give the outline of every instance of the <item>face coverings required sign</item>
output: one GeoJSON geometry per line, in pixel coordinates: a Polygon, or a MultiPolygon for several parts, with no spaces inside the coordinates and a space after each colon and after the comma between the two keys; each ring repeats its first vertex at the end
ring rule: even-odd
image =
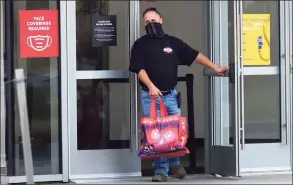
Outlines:
{"type": "Polygon", "coordinates": [[[58,14],[58,10],[19,10],[19,32],[20,38],[19,36],[20,44],[20,58],[38,58],[55,57],[59,57],[59,27],[58,14]]]}

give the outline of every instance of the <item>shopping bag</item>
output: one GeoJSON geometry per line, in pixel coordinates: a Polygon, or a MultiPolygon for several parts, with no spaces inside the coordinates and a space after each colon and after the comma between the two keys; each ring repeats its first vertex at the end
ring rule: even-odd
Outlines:
{"type": "Polygon", "coordinates": [[[148,118],[145,117],[140,120],[143,141],[138,156],[142,159],[148,158],[171,157],[182,156],[186,155],[190,153],[186,147],[188,135],[188,129],[187,122],[186,118],[179,115],[168,115],[166,108],[161,98],[159,98],[160,102],[160,117],[158,116],[156,108],[156,101],[153,97],[152,100],[150,113],[150,117],[148,118]]]}

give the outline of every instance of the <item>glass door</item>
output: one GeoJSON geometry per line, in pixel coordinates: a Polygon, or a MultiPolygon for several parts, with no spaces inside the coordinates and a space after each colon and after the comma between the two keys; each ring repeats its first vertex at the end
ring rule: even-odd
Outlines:
{"type": "MultiPolygon", "coordinates": [[[[223,176],[239,176],[239,157],[240,135],[242,134],[243,130],[240,124],[241,115],[240,102],[240,71],[238,65],[240,61],[237,54],[234,58],[230,58],[229,54],[228,29],[228,1],[210,1],[210,49],[211,47],[210,57],[215,64],[230,67],[229,72],[224,77],[214,76],[204,73],[207,77],[206,79],[208,99],[208,105],[206,111],[208,114],[208,118],[205,130],[205,155],[209,156],[205,162],[205,172],[211,174],[217,174],[223,176]]],[[[237,29],[234,29],[234,31],[232,39],[236,41],[235,43],[234,52],[239,53],[237,45],[238,36],[237,29]]],[[[237,28],[237,16],[233,16],[234,24],[231,25],[237,28]]],[[[234,11],[237,9],[231,9],[234,11]]]]}
{"type": "MultiPolygon", "coordinates": [[[[238,40],[240,51],[240,63],[241,79],[240,83],[241,91],[241,117],[240,124],[243,129],[241,133],[240,164],[240,168],[241,172],[269,171],[278,171],[291,170],[290,165],[290,141],[291,121],[290,104],[291,100],[290,91],[290,36],[290,31],[291,1],[279,1],[237,1],[237,9],[234,13],[229,11],[229,18],[234,15],[238,17],[238,31],[241,36],[238,40]]],[[[231,56],[236,55],[231,40],[229,52],[231,56]]],[[[233,9],[233,3],[228,3],[229,9],[233,9]]],[[[228,20],[229,25],[234,24],[233,20],[228,20]]],[[[229,27],[229,32],[234,29],[233,27],[229,27]]]]}
{"type": "Polygon", "coordinates": [[[292,48],[291,23],[290,18],[292,14],[290,7],[292,7],[291,2],[285,1],[222,1],[216,2],[212,1],[211,6],[211,56],[214,62],[220,65],[230,65],[230,71],[229,78],[209,77],[211,99],[210,108],[211,118],[210,123],[207,127],[207,139],[206,150],[210,156],[210,161],[206,163],[206,172],[228,176],[240,176],[245,173],[277,171],[286,171],[291,170],[291,144],[290,140],[291,136],[292,120],[291,112],[293,98],[291,94],[292,84],[291,78],[292,72],[292,62],[290,49],[292,48]]]}
{"type": "Polygon", "coordinates": [[[69,128],[69,177],[71,180],[76,179],[106,177],[133,176],[141,176],[141,160],[137,157],[138,139],[137,115],[136,106],[137,102],[135,77],[129,75],[128,69],[130,48],[135,39],[134,19],[135,5],[132,1],[94,1],[82,0],[80,1],[67,1],[67,35],[69,82],[69,95],[68,100],[69,114],[68,118],[69,128]]]}

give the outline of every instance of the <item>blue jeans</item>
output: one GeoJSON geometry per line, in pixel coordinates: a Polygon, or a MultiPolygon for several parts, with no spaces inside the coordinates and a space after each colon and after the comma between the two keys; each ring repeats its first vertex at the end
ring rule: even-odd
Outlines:
{"type": "MultiPolygon", "coordinates": [[[[159,173],[163,174],[167,176],[168,175],[169,167],[175,167],[179,165],[180,165],[180,161],[179,157],[163,157],[161,158],[153,159],[152,161],[152,165],[155,170],[155,174],[159,174],[159,173]]],[[[167,111],[169,115],[181,114],[181,111],[179,107],[178,109],[177,98],[177,91],[173,90],[171,93],[165,96],[161,96],[162,99],[166,107],[167,111]]],[[[150,110],[152,99],[150,95],[149,96],[149,92],[141,90],[141,100],[143,112],[145,117],[150,117],[150,110]]],[[[159,116],[160,114],[159,107],[159,101],[157,98],[156,102],[158,113],[159,116]]]]}

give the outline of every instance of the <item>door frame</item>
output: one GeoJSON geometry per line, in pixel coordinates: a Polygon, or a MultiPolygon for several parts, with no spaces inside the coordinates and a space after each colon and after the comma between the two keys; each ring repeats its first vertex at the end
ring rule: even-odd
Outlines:
{"type": "MultiPolygon", "coordinates": [[[[71,175],[70,171],[71,165],[71,146],[72,142],[71,135],[71,126],[76,127],[76,118],[72,115],[76,114],[76,104],[71,100],[76,100],[75,84],[77,79],[94,79],[109,78],[113,79],[118,78],[129,78],[129,82],[131,90],[129,94],[130,100],[130,130],[130,148],[124,149],[119,149],[120,151],[124,151],[132,155],[132,164],[137,164],[136,173],[128,174],[131,176],[141,176],[141,162],[139,158],[136,159],[137,153],[140,147],[140,139],[137,107],[138,109],[138,81],[136,76],[127,70],[113,70],[91,71],[76,71],[76,64],[72,64],[76,62],[76,52],[75,39],[71,39],[76,37],[76,12],[75,1],[60,1],[60,22],[65,24],[60,24],[61,28],[61,66],[61,94],[62,102],[61,106],[62,118],[62,142],[62,153],[63,181],[68,183],[69,179],[78,178],[101,177],[101,175],[91,174],[71,175]]],[[[129,49],[139,36],[140,21],[139,6],[139,1],[129,1],[129,49]]],[[[94,154],[98,151],[105,153],[115,150],[96,150],[90,153],[94,154]]],[[[109,174],[113,177],[117,177],[118,174],[109,174]]],[[[89,151],[77,152],[80,153],[85,153],[89,151]]],[[[104,177],[108,176],[107,174],[103,174],[104,177]]],[[[127,176],[124,173],[123,176],[127,176]]]]}

